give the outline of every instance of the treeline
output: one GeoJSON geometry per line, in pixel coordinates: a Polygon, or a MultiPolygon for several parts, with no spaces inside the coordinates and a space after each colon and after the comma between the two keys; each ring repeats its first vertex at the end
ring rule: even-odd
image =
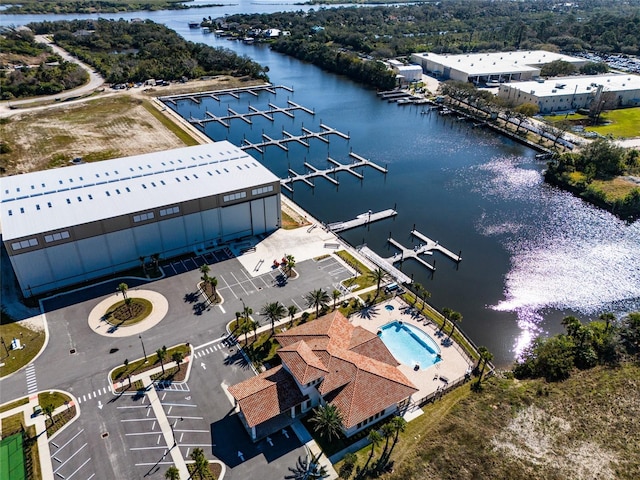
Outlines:
{"type": "Polygon", "coordinates": [[[109,83],[141,82],[150,79],[179,80],[184,77],[190,79],[208,75],[226,74],[237,76],[246,76],[267,80],[267,69],[245,56],[239,56],[235,52],[222,48],[215,48],[204,45],[186,41],[174,31],[164,26],[148,20],[143,22],[115,21],[100,19],[33,23],[29,26],[38,34],[53,34],[55,42],[86,63],[90,64],[102,74],[109,83]]]}
{"type": "Polygon", "coordinates": [[[52,95],[82,85],[88,81],[88,73],[77,64],[65,61],[59,56],[53,53],[46,45],[37,43],[32,32],[25,29],[8,29],[0,39],[0,50],[3,54],[6,69],[0,70],[0,88],[2,100],[43,95],[52,95]]]}
{"type": "Polygon", "coordinates": [[[363,60],[353,53],[346,51],[339,51],[323,43],[317,42],[302,42],[298,38],[282,37],[271,46],[274,50],[314,64],[328,71],[344,75],[356,81],[384,90],[392,89],[396,84],[395,74],[387,69],[382,62],[374,60],[363,60]]]}
{"type": "Polygon", "coordinates": [[[113,13],[135,11],[175,10],[191,8],[186,4],[191,0],[96,0],[56,1],[24,0],[18,3],[9,5],[1,13],[12,14],[59,14],[80,13],[84,14],[101,13],[113,13]]]}
{"type": "Polygon", "coordinates": [[[543,49],[577,52],[585,50],[607,53],[640,54],[640,1],[619,2],[614,0],[593,0],[564,4],[551,0],[524,2],[481,0],[450,0],[445,2],[433,2],[417,5],[327,9],[305,12],[283,12],[266,15],[238,15],[226,17],[224,21],[237,23],[238,28],[278,28],[291,31],[292,36],[300,35],[301,42],[314,41],[313,27],[323,27],[323,37],[328,44],[375,57],[394,57],[424,51],[443,53],[459,53],[516,49],[543,49]]]}
{"type": "Polygon", "coordinates": [[[610,198],[597,180],[608,180],[621,175],[640,175],[640,152],[634,149],[626,149],[619,147],[604,139],[597,139],[586,146],[577,153],[564,153],[549,163],[545,175],[545,181],[567,188],[587,200],[611,211],[622,218],[636,219],[640,217],[640,186],[633,188],[623,197],[610,198]]]}
{"type": "Polygon", "coordinates": [[[597,364],[615,366],[624,361],[640,362],[640,311],[629,314],[619,322],[611,312],[600,315],[599,319],[583,325],[575,316],[565,317],[562,322],[566,332],[549,338],[537,337],[513,368],[514,375],[518,378],[544,378],[548,381],[560,381],[568,378],[574,368],[583,369],[594,368],[597,364]]]}

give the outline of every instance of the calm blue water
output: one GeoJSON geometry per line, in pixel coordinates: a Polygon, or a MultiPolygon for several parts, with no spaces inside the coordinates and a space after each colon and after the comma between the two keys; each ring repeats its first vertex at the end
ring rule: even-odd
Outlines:
{"type": "MultiPolygon", "coordinates": [[[[402,269],[431,292],[431,303],[438,308],[448,307],[463,314],[462,328],[477,344],[489,347],[498,365],[508,365],[536,334],[561,332],[561,318],[573,314],[585,320],[607,310],[619,314],[640,309],[640,222],[628,224],[563,192],[545,185],[541,175],[544,165],[536,161],[533,151],[504,138],[446,117],[420,114],[421,107],[402,107],[379,100],[373,91],[336,75],[325,73],[315,67],[278,54],[261,45],[250,46],[229,41],[188,28],[188,20],[228,13],[302,9],[295,5],[263,5],[241,1],[239,5],[183,12],[139,12],[114,18],[149,18],[173,28],[187,39],[229,48],[270,67],[271,82],[293,87],[295,92],[227,100],[196,105],[189,101],[181,102],[177,110],[185,116],[204,116],[204,110],[226,113],[227,108],[246,113],[249,104],[262,108],[270,101],[283,108],[288,99],[315,110],[315,116],[297,112],[295,120],[277,114],[274,122],[256,118],[252,126],[235,119],[228,128],[210,124],[205,131],[216,139],[228,139],[240,145],[244,137],[257,143],[263,132],[273,138],[282,138],[282,129],[297,136],[303,126],[316,131],[320,122],[350,134],[350,141],[332,138],[329,145],[312,140],[310,149],[291,143],[288,154],[272,147],[263,154],[248,151],[283,179],[289,167],[302,173],[304,160],[320,168],[327,165],[326,156],[346,163],[350,150],[390,168],[387,176],[365,169],[363,183],[347,174],[339,175],[339,188],[318,178],[313,189],[297,183],[292,199],[325,223],[346,220],[370,209],[375,211],[397,206],[398,217],[342,234],[353,245],[365,243],[381,255],[390,257],[395,252],[386,243],[388,235],[408,246],[413,245],[409,233],[412,226],[456,253],[461,250],[463,259],[459,267],[437,253],[427,261],[437,261],[435,276],[417,263],[407,262],[402,269]]],[[[19,24],[34,20],[61,18],[56,16],[2,16],[3,24],[19,24]]]]}
{"type": "Polygon", "coordinates": [[[427,334],[415,326],[395,321],[381,327],[381,331],[378,335],[396,359],[401,363],[412,367],[418,364],[421,370],[425,370],[442,359],[438,356],[440,349],[432,338],[427,334]]]}

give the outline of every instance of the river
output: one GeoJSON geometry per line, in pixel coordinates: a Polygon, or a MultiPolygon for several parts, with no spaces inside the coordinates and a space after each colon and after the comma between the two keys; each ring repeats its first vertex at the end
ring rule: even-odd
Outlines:
{"type": "MultiPolygon", "coordinates": [[[[630,224],[544,183],[541,175],[544,165],[535,159],[535,152],[508,139],[448,117],[422,113],[422,107],[392,105],[377,98],[374,92],[349,80],[271,51],[266,46],[251,46],[218,38],[187,27],[188,21],[245,11],[254,13],[304,9],[298,5],[241,2],[237,5],[175,12],[140,12],[103,17],[124,18],[148,18],[171,27],[189,40],[230,48],[268,66],[271,83],[292,86],[295,92],[279,91],[278,96],[264,95],[250,101],[252,106],[263,107],[270,101],[284,107],[288,98],[315,111],[314,116],[298,112],[294,120],[278,114],[275,122],[256,119],[251,126],[234,119],[229,130],[209,123],[206,132],[216,139],[228,139],[238,144],[245,138],[257,143],[263,132],[273,138],[281,138],[283,129],[295,135],[304,127],[317,131],[321,122],[351,135],[350,141],[333,138],[328,146],[313,139],[310,149],[292,144],[288,154],[270,146],[263,155],[249,151],[278,175],[286,178],[288,167],[302,173],[304,160],[322,169],[328,156],[345,163],[350,150],[390,168],[387,176],[366,168],[362,182],[343,172],[338,188],[321,179],[315,179],[315,189],[296,183],[292,199],[325,223],[349,219],[370,209],[375,211],[396,206],[399,216],[365,228],[344,232],[343,237],[353,245],[364,243],[384,257],[395,253],[386,244],[388,235],[410,247],[412,226],[456,253],[461,250],[463,259],[459,267],[441,255],[434,254],[437,269],[434,275],[410,260],[402,268],[432,294],[431,303],[438,308],[447,307],[463,313],[462,328],[477,344],[489,347],[498,365],[508,366],[535,335],[559,333],[563,316],[573,314],[585,320],[607,310],[619,314],[640,309],[640,220],[630,224]]],[[[189,101],[179,103],[179,111],[186,116],[204,116],[205,108],[213,112],[225,112],[228,106],[239,112],[247,112],[247,98],[197,105],[189,101]]],[[[72,16],[2,16],[3,24],[20,24],[35,20],[73,17],[72,16]]]]}

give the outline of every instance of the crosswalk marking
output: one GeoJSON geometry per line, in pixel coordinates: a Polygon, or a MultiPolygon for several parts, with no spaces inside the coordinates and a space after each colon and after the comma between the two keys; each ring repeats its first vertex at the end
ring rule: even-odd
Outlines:
{"type": "Polygon", "coordinates": [[[108,387],[102,387],[95,390],[82,395],[82,398],[78,395],[77,399],[79,404],[93,398],[97,398],[99,396],[107,393],[110,391],[108,387]]]}
{"type": "Polygon", "coordinates": [[[28,394],[34,393],[38,390],[37,386],[37,382],[35,370],[35,366],[33,364],[29,364],[25,370],[27,386],[27,390],[28,394]]]}

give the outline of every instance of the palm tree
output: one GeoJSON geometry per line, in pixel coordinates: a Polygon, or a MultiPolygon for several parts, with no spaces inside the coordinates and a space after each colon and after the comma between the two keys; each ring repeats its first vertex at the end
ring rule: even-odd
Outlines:
{"type": "Polygon", "coordinates": [[[390,438],[394,436],[395,432],[395,425],[390,421],[383,425],[381,429],[383,438],[385,439],[385,443],[381,457],[381,463],[387,452],[390,438]]]}
{"type": "Polygon", "coordinates": [[[129,297],[126,297],[124,300],[126,306],[127,306],[129,314],[130,319],[132,315],[131,304],[133,299],[129,297]]]}
{"type": "Polygon", "coordinates": [[[194,459],[195,472],[201,480],[205,478],[206,472],[208,468],[208,462],[204,454],[203,448],[195,448],[192,452],[190,456],[193,461],[194,459]]]}
{"type": "Polygon", "coordinates": [[[154,271],[156,272],[158,271],[160,254],[159,253],[155,253],[151,255],[152,261],[153,259],[154,271]]]}
{"type": "Polygon", "coordinates": [[[316,311],[316,319],[319,315],[319,311],[321,307],[325,308],[329,302],[330,298],[327,292],[321,289],[316,289],[306,295],[305,298],[308,307],[315,307],[316,311]]]}
{"type": "Polygon", "coordinates": [[[376,268],[375,270],[369,272],[368,277],[371,280],[376,283],[377,287],[376,292],[376,297],[378,296],[380,288],[380,285],[383,280],[386,276],[387,275],[385,271],[380,268],[376,268]]]}
{"type": "Polygon", "coordinates": [[[274,334],[275,326],[275,322],[280,320],[287,315],[287,309],[278,301],[270,303],[263,306],[262,310],[260,312],[261,315],[266,317],[271,323],[271,330],[274,334]]]}
{"type": "Polygon", "coordinates": [[[183,353],[179,351],[175,351],[172,355],[172,359],[176,364],[178,368],[178,372],[180,370],[180,366],[184,358],[184,357],[183,353]]]}
{"type": "Polygon", "coordinates": [[[390,450],[388,456],[390,457],[393,450],[398,441],[400,432],[404,432],[406,428],[407,422],[403,417],[399,416],[395,416],[390,422],[393,426],[395,430],[395,434],[393,442],[390,450]]]}
{"type": "Polygon", "coordinates": [[[445,320],[443,323],[442,328],[441,326],[440,331],[442,331],[444,330],[446,326],[447,320],[450,320],[451,315],[453,312],[454,311],[447,307],[446,307],[442,309],[442,315],[444,316],[445,320]]]}
{"type": "Polygon", "coordinates": [[[214,302],[217,302],[217,289],[218,281],[217,277],[209,277],[209,284],[211,285],[213,292],[214,302]]]}
{"type": "Polygon", "coordinates": [[[165,479],[170,480],[180,480],[180,474],[178,468],[173,465],[169,467],[165,473],[165,479]]]}
{"type": "Polygon", "coordinates": [[[208,264],[204,264],[199,268],[200,272],[204,275],[208,275],[210,268],[208,264]]]}
{"type": "Polygon", "coordinates": [[[163,347],[156,350],[156,353],[158,358],[161,363],[162,371],[163,376],[165,372],[164,367],[164,358],[165,360],[167,354],[167,350],[166,346],[163,346],[163,347]]]}
{"type": "Polygon", "coordinates": [[[248,333],[253,330],[252,329],[252,325],[247,321],[243,321],[239,326],[238,334],[244,334],[245,338],[245,345],[247,345],[248,341],[248,333]]]}
{"type": "Polygon", "coordinates": [[[430,298],[432,294],[423,287],[422,288],[422,294],[421,298],[422,302],[421,309],[422,311],[424,309],[426,302],[426,298],[430,298]]]}
{"type": "Polygon", "coordinates": [[[450,333],[449,336],[450,337],[452,336],[455,330],[456,323],[460,323],[462,321],[463,317],[461,313],[456,311],[453,311],[450,315],[450,319],[452,323],[452,328],[450,333]]]}
{"type": "Polygon", "coordinates": [[[417,304],[419,295],[422,290],[422,286],[421,284],[416,282],[414,285],[415,295],[413,304],[414,306],[417,304]]]}
{"type": "Polygon", "coordinates": [[[285,257],[286,263],[285,261],[285,266],[287,273],[288,276],[292,276],[291,275],[293,269],[296,265],[295,258],[291,255],[286,255],[285,257]]]}
{"type": "Polygon", "coordinates": [[[335,289],[334,289],[332,293],[333,305],[333,310],[337,309],[336,308],[336,303],[339,298],[342,294],[339,290],[335,289]]]}
{"type": "Polygon", "coordinates": [[[117,290],[121,292],[123,296],[126,302],[127,297],[127,295],[126,293],[128,289],[129,288],[127,284],[123,282],[118,285],[117,290]]]}
{"type": "Polygon", "coordinates": [[[342,415],[335,405],[331,404],[328,404],[324,406],[320,406],[315,409],[313,417],[309,421],[314,424],[314,431],[319,433],[321,437],[326,438],[330,442],[334,437],[338,438],[343,430],[343,420],[342,415]]]}
{"type": "Polygon", "coordinates": [[[371,443],[372,448],[370,454],[364,467],[363,466],[363,471],[367,471],[370,462],[373,457],[375,448],[382,441],[382,437],[378,431],[374,429],[372,429],[367,437],[367,438],[371,443]]]}
{"type": "Polygon", "coordinates": [[[477,386],[480,386],[484,372],[488,362],[489,362],[493,359],[493,355],[485,346],[481,346],[477,349],[480,356],[480,360],[482,363],[482,368],[479,374],[477,382],[477,386]]]}
{"type": "Polygon", "coordinates": [[[312,454],[310,460],[308,456],[300,457],[299,456],[295,467],[288,467],[291,474],[284,477],[285,479],[298,480],[318,480],[326,478],[329,476],[324,466],[319,463],[319,460],[322,453],[316,455],[312,454]]]}
{"type": "Polygon", "coordinates": [[[249,323],[250,325],[252,331],[253,329],[254,335],[253,341],[255,342],[257,339],[257,329],[259,328],[260,324],[258,321],[251,320],[249,323]]]}
{"type": "Polygon", "coordinates": [[[297,306],[295,305],[291,305],[287,307],[289,318],[290,316],[290,327],[293,326],[294,317],[298,310],[297,306]]]}

